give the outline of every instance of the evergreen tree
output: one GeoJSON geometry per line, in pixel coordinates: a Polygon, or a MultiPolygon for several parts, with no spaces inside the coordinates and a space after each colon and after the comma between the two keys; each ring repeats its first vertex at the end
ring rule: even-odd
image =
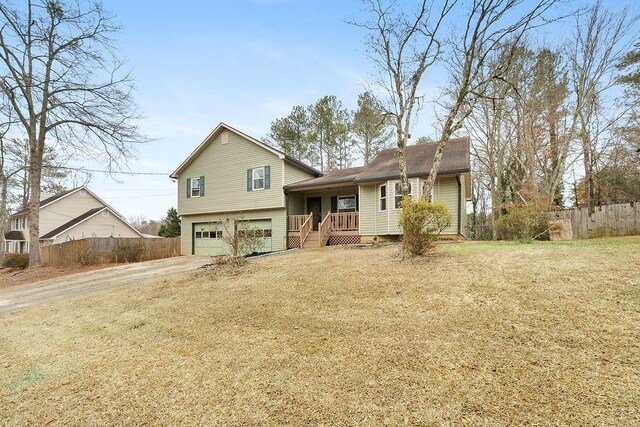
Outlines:
{"type": "Polygon", "coordinates": [[[164,237],[177,237],[181,235],[181,220],[178,214],[176,209],[172,207],[167,211],[167,215],[164,223],[160,227],[157,235],[164,237]]]}

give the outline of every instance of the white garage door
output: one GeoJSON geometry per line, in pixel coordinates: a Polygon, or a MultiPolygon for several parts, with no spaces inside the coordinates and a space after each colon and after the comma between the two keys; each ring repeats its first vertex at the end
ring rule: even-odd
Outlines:
{"type": "Polygon", "coordinates": [[[193,230],[193,253],[197,255],[219,255],[224,254],[222,235],[222,227],[220,223],[195,223],[193,230]]]}

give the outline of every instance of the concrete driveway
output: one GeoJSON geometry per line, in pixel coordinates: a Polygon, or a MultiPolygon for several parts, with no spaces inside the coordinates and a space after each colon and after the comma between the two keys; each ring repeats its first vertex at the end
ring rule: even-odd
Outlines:
{"type": "Polygon", "coordinates": [[[105,289],[113,288],[146,280],[195,270],[210,262],[210,258],[201,256],[183,256],[172,258],[120,265],[103,269],[65,276],[58,278],[0,289],[0,314],[23,309],[33,306],[69,298],[105,289]]]}

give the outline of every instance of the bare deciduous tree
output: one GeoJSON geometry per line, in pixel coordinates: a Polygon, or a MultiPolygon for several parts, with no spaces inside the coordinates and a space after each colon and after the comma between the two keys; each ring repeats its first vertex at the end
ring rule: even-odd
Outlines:
{"type": "Polygon", "coordinates": [[[369,50],[369,54],[380,74],[379,84],[387,94],[387,100],[384,107],[395,128],[402,196],[409,196],[407,169],[405,151],[417,109],[421,106],[422,96],[417,92],[425,71],[436,62],[441,52],[441,42],[438,35],[445,19],[458,1],[446,0],[437,8],[433,2],[422,0],[415,11],[405,12],[399,2],[380,0],[364,0],[365,6],[372,17],[371,21],[354,24],[366,29],[369,33],[366,43],[369,50]]]}
{"type": "Polygon", "coordinates": [[[61,0],[28,0],[25,5],[15,6],[5,2],[0,3],[0,89],[9,100],[12,111],[28,140],[30,189],[29,210],[29,231],[31,243],[30,267],[40,266],[39,237],[39,205],[43,160],[46,147],[54,142],[78,153],[99,159],[111,168],[132,152],[132,144],[143,141],[135,124],[138,114],[132,98],[132,79],[123,69],[123,62],[118,60],[112,37],[118,28],[99,2],[87,4],[61,0]]]}
{"type": "Polygon", "coordinates": [[[568,55],[575,102],[575,109],[577,121],[577,136],[580,142],[584,170],[585,204],[589,209],[593,209],[594,190],[594,169],[604,148],[601,140],[603,135],[613,130],[617,123],[626,115],[626,111],[622,111],[611,108],[604,110],[605,99],[609,90],[618,83],[614,71],[636,39],[628,37],[638,21],[638,15],[633,15],[627,7],[618,13],[614,13],[604,8],[600,0],[598,0],[583,13],[576,15],[575,37],[568,50],[568,55]]]}
{"type": "Polygon", "coordinates": [[[470,3],[463,28],[456,32],[461,36],[455,37],[448,43],[448,54],[446,59],[447,69],[451,77],[451,83],[447,91],[449,101],[443,105],[445,112],[430,172],[427,178],[425,194],[430,194],[436,179],[445,147],[453,134],[461,128],[478,100],[486,96],[487,88],[492,81],[502,79],[511,67],[519,42],[529,30],[547,24],[549,20],[546,15],[558,0],[537,0],[533,2],[526,2],[522,0],[475,0],[470,3]],[[500,62],[491,62],[492,55],[502,50],[507,49],[500,62]]]}

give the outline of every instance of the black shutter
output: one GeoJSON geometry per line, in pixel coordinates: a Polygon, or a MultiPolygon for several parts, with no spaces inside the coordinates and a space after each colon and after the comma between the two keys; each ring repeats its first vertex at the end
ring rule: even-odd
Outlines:
{"type": "Polygon", "coordinates": [[[337,196],[332,196],[331,199],[331,212],[333,213],[337,213],[338,209],[337,196]]]}
{"type": "Polygon", "coordinates": [[[270,166],[265,166],[264,169],[264,187],[265,189],[269,189],[270,187],[270,166]]]}
{"type": "Polygon", "coordinates": [[[200,197],[203,197],[205,194],[205,177],[201,175],[199,183],[200,189],[199,187],[200,193],[200,197]]]}
{"type": "Polygon", "coordinates": [[[187,178],[187,192],[186,197],[189,198],[191,197],[191,178],[187,178]]]}
{"type": "Polygon", "coordinates": [[[247,191],[252,191],[252,187],[253,171],[252,169],[247,169],[247,191]]]}
{"type": "Polygon", "coordinates": [[[356,211],[359,212],[359,194],[356,194],[356,211]]]}

